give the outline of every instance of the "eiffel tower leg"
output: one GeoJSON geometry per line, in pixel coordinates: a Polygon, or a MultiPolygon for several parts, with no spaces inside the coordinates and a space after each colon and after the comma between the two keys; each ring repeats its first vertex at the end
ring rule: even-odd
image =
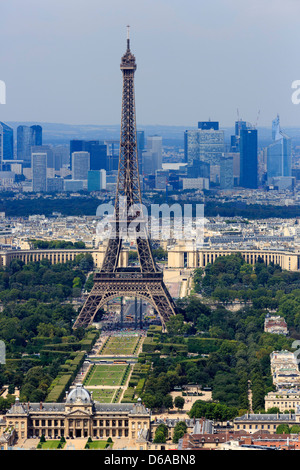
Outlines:
{"type": "Polygon", "coordinates": [[[73,326],[74,329],[81,327],[86,327],[91,323],[97,312],[98,308],[99,305],[103,297],[101,294],[94,294],[91,292],[88,297],[84,305],[73,326]]]}
{"type": "Polygon", "coordinates": [[[137,329],[137,325],[138,321],[137,316],[137,297],[135,297],[135,301],[134,305],[135,309],[135,329],[137,329]]]}
{"type": "Polygon", "coordinates": [[[121,297],[120,312],[120,319],[121,329],[123,328],[124,314],[123,300],[123,296],[121,297]]]}
{"type": "Polygon", "coordinates": [[[139,304],[139,319],[140,329],[144,328],[143,327],[142,320],[142,299],[140,299],[139,304]]]}
{"type": "Polygon", "coordinates": [[[171,317],[176,314],[175,306],[173,300],[163,282],[158,286],[150,288],[150,295],[152,299],[152,304],[154,306],[160,317],[163,329],[163,333],[167,331],[166,324],[171,317]]]}

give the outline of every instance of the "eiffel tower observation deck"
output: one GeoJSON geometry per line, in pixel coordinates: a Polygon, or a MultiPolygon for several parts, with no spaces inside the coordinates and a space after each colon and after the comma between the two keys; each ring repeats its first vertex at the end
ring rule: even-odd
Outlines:
{"type": "Polygon", "coordinates": [[[115,297],[135,297],[143,299],[152,305],[155,310],[159,315],[164,331],[166,330],[166,323],[172,315],[176,315],[176,306],[163,281],[163,273],[158,267],[154,259],[147,230],[147,220],[143,217],[137,151],[134,76],[137,67],[135,57],[130,50],[129,26],[128,28],[127,43],[127,49],[121,60],[120,68],[123,75],[122,110],[121,119],[120,148],[117,186],[114,210],[113,230],[108,241],[101,270],[94,273],[94,285],[85,303],[74,324],[74,328],[90,326],[98,310],[115,297]],[[132,268],[119,268],[119,259],[124,236],[132,235],[132,225],[138,256],[139,266],[132,268]]]}

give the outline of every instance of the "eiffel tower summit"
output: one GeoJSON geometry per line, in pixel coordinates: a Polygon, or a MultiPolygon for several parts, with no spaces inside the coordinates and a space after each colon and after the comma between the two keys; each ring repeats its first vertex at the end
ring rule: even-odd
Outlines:
{"type": "Polygon", "coordinates": [[[133,297],[142,299],[149,303],[159,315],[164,332],[166,329],[166,323],[172,315],[176,315],[176,306],[163,280],[163,273],[156,264],[153,255],[147,229],[147,221],[143,218],[137,150],[134,80],[136,65],[135,57],[130,49],[129,27],[127,27],[127,49],[121,60],[120,68],[123,75],[123,83],[119,161],[117,187],[114,211],[114,229],[108,241],[101,269],[94,273],[94,284],[74,324],[74,328],[89,326],[100,308],[116,297],[133,297]],[[132,234],[134,232],[136,248],[138,255],[139,266],[126,268],[118,266],[124,235],[132,234]]]}

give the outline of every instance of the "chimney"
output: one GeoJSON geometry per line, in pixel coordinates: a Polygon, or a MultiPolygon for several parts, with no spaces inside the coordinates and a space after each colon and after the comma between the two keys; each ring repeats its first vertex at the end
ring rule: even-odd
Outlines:
{"type": "Polygon", "coordinates": [[[40,410],[44,409],[43,408],[43,405],[41,401],[40,403],[40,410]]]}

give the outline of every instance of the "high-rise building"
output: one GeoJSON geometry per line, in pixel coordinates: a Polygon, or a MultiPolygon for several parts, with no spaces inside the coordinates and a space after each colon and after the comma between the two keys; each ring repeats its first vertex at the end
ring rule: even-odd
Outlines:
{"type": "Polygon", "coordinates": [[[146,149],[142,153],[142,166],[144,174],[155,174],[156,170],[162,169],[162,136],[151,136],[146,138],[146,149]]]}
{"type": "Polygon", "coordinates": [[[2,169],[3,164],[5,160],[13,160],[14,158],[14,146],[13,129],[9,126],[3,122],[0,122],[0,169],[2,169]]]}
{"type": "Polygon", "coordinates": [[[87,187],[88,191],[99,191],[105,189],[106,189],[106,170],[102,169],[100,170],[89,170],[88,173],[88,182],[87,187]]]}
{"type": "Polygon", "coordinates": [[[234,185],[233,161],[233,158],[231,154],[226,154],[221,158],[220,173],[220,187],[223,189],[232,189],[234,185]]]}
{"type": "Polygon", "coordinates": [[[239,146],[240,150],[240,186],[246,188],[250,188],[254,189],[258,187],[258,164],[257,141],[257,130],[253,128],[248,127],[247,129],[241,129],[240,132],[239,146]]]}
{"type": "Polygon", "coordinates": [[[36,153],[46,153],[47,155],[47,168],[50,169],[54,169],[54,158],[53,149],[48,145],[35,145],[31,147],[31,154],[36,153]]]}
{"type": "Polygon", "coordinates": [[[47,192],[47,153],[32,153],[32,160],[31,164],[32,172],[32,188],[33,192],[47,192]]]}
{"type": "Polygon", "coordinates": [[[85,151],[84,144],[84,140],[75,139],[71,139],[73,140],[70,140],[70,168],[72,171],[72,154],[75,152],[85,151]]]}
{"type": "Polygon", "coordinates": [[[106,170],[110,172],[113,171],[118,171],[119,155],[120,145],[120,141],[118,140],[105,140],[103,144],[107,146],[107,159],[106,170]]]}
{"type": "Polygon", "coordinates": [[[88,176],[88,172],[90,169],[90,156],[89,152],[84,151],[80,151],[78,152],[73,152],[72,155],[72,179],[75,180],[84,180],[87,184],[88,176]]]}
{"type": "Polygon", "coordinates": [[[240,134],[241,130],[244,130],[251,126],[250,124],[245,121],[239,120],[235,122],[235,134],[231,136],[230,152],[233,153],[237,152],[238,154],[239,150],[240,134]]]}
{"type": "Polygon", "coordinates": [[[97,140],[93,141],[77,140],[70,140],[70,167],[72,170],[72,153],[77,152],[84,151],[90,153],[90,169],[93,170],[107,169],[107,145],[97,140]]]}
{"type": "Polygon", "coordinates": [[[191,167],[194,163],[192,162],[199,160],[209,164],[211,169],[210,173],[211,177],[211,181],[215,182],[219,179],[221,158],[225,150],[225,144],[224,131],[219,129],[219,123],[215,121],[202,121],[198,123],[198,129],[192,130],[186,130],[184,134],[184,141],[185,161],[191,167]]]}
{"type": "Polygon", "coordinates": [[[39,125],[35,125],[31,126],[33,138],[34,145],[41,146],[42,144],[42,127],[39,125]]]}
{"type": "Polygon", "coordinates": [[[137,131],[137,148],[138,158],[139,172],[141,176],[143,173],[143,165],[142,154],[145,148],[145,135],[144,131],[137,131]]]}
{"type": "Polygon", "coordinates": [[[291,167],[292,157],[291,138],[282,131],[280,127],[279,116],[277,118],[273,120],[272,125],[272,136],[273,142],[268,146],[267,151],[267,175],[268,179],[276,177],[292,177],[292,171],[291,167]]]}
{"type": "Polygon", "coordinates": [[[42,146],[42,127],[38,125],[34,125],[30,127],[20,125],[17,129],[17,160],[23,160],[25,166],[29,166],[31,162],[31,146],[42,146]]]}
{"type": "Polygon", "coordinates": [[[99,142],[95,142],[91,141],[88,146],[85,146],[85,151],[88,151],[90,154],[90,169],[93,170],[106,170],[107,162],[107,146],[99,142]]]}
{"type": "Polygon", "coordinates": [[[62,145],[60,146],[53,147],[54,165],[55,170],[58,171],[69,166],[70,162],[69,151],[67,147],[62,145]]]}

